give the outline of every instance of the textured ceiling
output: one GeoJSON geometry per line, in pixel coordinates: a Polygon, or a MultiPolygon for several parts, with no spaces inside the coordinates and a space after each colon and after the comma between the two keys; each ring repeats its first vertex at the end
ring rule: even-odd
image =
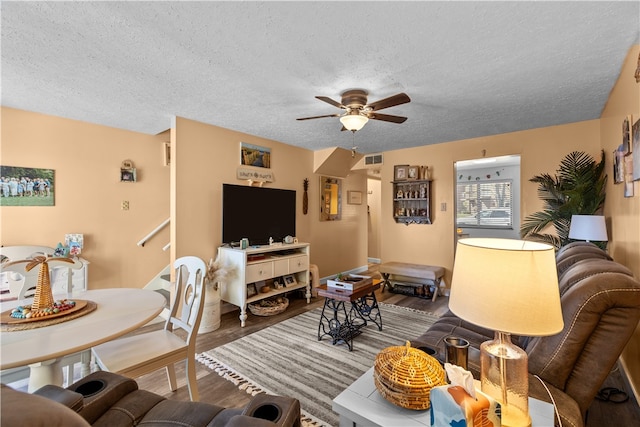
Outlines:
{"type": "Polygon", "coordinates": [[[315,150],[335,146],[350,148],[354,141],[363,154],[599,118],[629,48],[639,40],[640,2],[219,2],[1,2],[2,105],[152,134],[168,130],[175,115],[315,150]],[[372,120],[358,133],[342,132],[337,117],[297,122],[297,117],[331,114],[341,111],[313,97],[320,94],[340,101],[340,93],[353,87],[368,90],[370,102],[405,91],[413,102],[381,111],[409,117],[403,125],[372,120]]]}

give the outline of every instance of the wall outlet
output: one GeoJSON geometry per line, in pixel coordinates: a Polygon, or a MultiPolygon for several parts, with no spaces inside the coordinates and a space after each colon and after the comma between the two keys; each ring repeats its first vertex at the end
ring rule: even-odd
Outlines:
{"type": "Polygon", "coordinates": [[[441,205],[441,211],[444,211],[442,212],[446,211],[447,207],[447,206],[446,202],[442,202],[441,205]]]}
{"type": "Polygon", "coordinates": [[[129,210],[129,201],[122,201],[121,205],[121,209],[124,210],[129,210]]]}

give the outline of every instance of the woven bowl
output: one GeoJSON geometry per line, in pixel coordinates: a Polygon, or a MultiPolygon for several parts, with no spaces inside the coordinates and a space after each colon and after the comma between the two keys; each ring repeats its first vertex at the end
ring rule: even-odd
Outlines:
{"type": "Polygon", "coordinates": [[[434,387],[446,384],[444,369],[436,359],[417,349],[411,347],[409,341],[405,346],[394,346],[383,349],[376,357],[374,368],[374,383],[378,391],[385,399],[398,406],[409,409],[418,410],[424,410],[430,408],[430,390],[434,387]]]}

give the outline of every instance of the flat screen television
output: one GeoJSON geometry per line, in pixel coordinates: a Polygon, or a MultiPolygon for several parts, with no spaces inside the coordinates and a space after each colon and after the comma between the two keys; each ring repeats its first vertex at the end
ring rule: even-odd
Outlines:
{"type": "Polygon", "coordinates": [[[243,238],[247,238],[250,245],[264,245],[269,243],[269,237],[273,238],[273,242],[281,242],[287,235],[296,236],[296,190],[288,190],[227,184],[223,184],[222,199],[222,239],[223,243],[235,246],[243,238]]]}

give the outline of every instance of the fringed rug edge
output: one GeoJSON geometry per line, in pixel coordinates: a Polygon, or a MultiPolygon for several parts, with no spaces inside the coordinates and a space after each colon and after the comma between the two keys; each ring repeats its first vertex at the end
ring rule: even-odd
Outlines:
{"type": "MultiPolygon", "coordinates": [[[[205,353],[196,354],[196,360],[228,381],[230,381],[240,389],[253,396],[260,394],[276,394],[253,381],[205,352],[205,353]]],[[[305,412],[301,408],[301,414],[300,419],[302,427],[333,427],[325,421],[317,418],[305,412]]]]}

